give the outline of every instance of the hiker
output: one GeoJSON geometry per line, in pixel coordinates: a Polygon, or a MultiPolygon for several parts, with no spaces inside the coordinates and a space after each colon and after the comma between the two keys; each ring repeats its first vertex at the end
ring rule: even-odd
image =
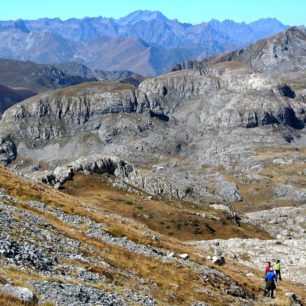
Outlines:
{"type": "Polygon", "coordinates": [[[276,289],[276,285],[277,277],[272,267],[271,267],[268,273],[266,274],[265,279],[266,284],[265,291],[265,295],[267,296],[271,296],[269,297],[274,298],[274,290],[276,289]]]}
{"type": "Polygon", "coordinates": [[[274,269],[278,280],[281,280],[281,267],[280,260],[277,260],[274,266],[274,269]]]}
{"type": "Polygon", "coordinates": [[[271,266],[271,262],[267,262],[267,266],[265,268],[265,277],[266,275],[270,270],[271,266]]]}

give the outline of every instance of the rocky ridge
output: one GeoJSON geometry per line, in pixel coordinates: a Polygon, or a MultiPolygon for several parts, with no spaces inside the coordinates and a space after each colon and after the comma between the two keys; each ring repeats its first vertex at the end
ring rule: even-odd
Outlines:
{"type": "Polygon", "coordinates": [[[184,69],[200,69],[204,71],[208,67],[217,63],[230,62],[243,64],[254,70],[254,71],[278,76],[292,71],[296,72],[305,69],[305,40],[306,36],[304,27],[292,27],[283,32],[257,42],[247,47],[242,49],[221,54],[217,56],[208,58],[198,61],[189,61],[178,65],[172,68],[174,71],[184,69]]]}
{"type": "Polygon", "coordinates": [[[68,62],[56,64],[43,65],[28,61],[27,62],[5,59],[0,59],[0,119],[5,110],[17,103],[33,96],[37,95],[38,92],[42,92],[58,88],[62,88],[86,82],[119,82],[131,84],[137,87],[143,79],[143,77],[130,71],[113,71],[91,70],[84,65],[74,62],[68,62]]]}

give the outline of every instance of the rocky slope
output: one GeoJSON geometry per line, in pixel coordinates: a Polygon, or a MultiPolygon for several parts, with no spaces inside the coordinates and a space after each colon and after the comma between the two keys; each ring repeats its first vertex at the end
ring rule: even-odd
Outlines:
{"type": "MultiPolygon", "coordinates": [[[[12,60],[4,59],[0,59],[0,83],[1,83],[7,86],[16,87],[21,87],[28,88],[37,92],[39,92],[59,87],[61,83],[65,83],[67,77],[64,72],[57,68],[53,66],[43,65],[28,61],[27,62],[12,60]]],[[[75,84],[76,83],[72,83],[66,82],[67,86],[75,84]]],[[[84,79],[83,82],[86,80],[88,79],[84,79]]]]}
{"type": "Polygon", "coordinates": [[[216,240],[196,242],[195,245],[199,246],[200,248],[209,252],[211,247],[218,244],[217,248],[224,254],[229,257],[236,258],[241,262],[250,266],[264,266],[267,261],[275,261],[281,259],[283,266],[283,278],[295,281],[302,284],[306,282],[305,265],[304,261],[305,257],[305,249],[304,245],[305,237],[306,219],[305,204],[298,207],[279,207],[268,210],[263,210],[246,214],[242,219],[245,222],[251,223],[267,230],[275,239],[271,240],[249,239],[242,239],[216,240]]]}
{"type": "Polygon", "coordinates": [[[8,21],[0,21],[0,57],[22,60],[29,60],[41,63],[59,63],[73,60],[86,65],[93,69],[109,70],[129,70],[147,76],[151,76],[164,72],[175,64],[187,60],[212,55],[239,47],[243,47],[255,41],[283,31],[287,28],[275,19],[264,19],[248,24],[235,22],[227,20],[221,22],[214,20],[196,25],[182,23],[177,20],[170,20],[159,12],[137,11],[118,20],[102,17],[78,19],[74,18],[64,21],[57,19],[48,19],[8,21]]]}
{"type": "MultiPolygon", "coordinates": [[[[204,258],[204,253],[189,245],[162,234],[157,234],[143,225],[130,219],[109,212],[101,207],[52,190],[44,185],[22,180],[0,167],[0,218],[1,228],[5,235],[0,234],[0,257],[1,267],[0,290],[1,294],[0,299],[2,303],[8,303],[10,296],[17,298],[14,305],[19,305],[18,299],[30,302],[33,305],[47,303],[54,305],[167,305],[201,305],[240,304],[261,305],[266,301],[260,293],[262,284],[260,272],[235,263],[228,257],[225,264],[220,268],[204,258]],[[252,272],[253,278],[252,284],[246,284],[242,275],[252,272]]],[[[280,301],[289,303],[293,294],[288,294],[288,290],[294,290],[299,299],[303,299],[303,286],[287,282],[287,291],[280,286],[276,302],[280,301]]]]}

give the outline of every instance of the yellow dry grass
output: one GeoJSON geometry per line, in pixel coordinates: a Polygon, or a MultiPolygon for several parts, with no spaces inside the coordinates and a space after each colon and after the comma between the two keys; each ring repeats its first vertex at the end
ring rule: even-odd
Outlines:
{"type": "Polygon", "coordinates": [[[0,305],[3,306],[33,306],[37,304],[31,303],[27,303],[23,302],[18,299],[6,294],[0,293],[0,305]]]}
{"type": "Polygon", "coordinates": [[[239,226],[222,211],[217,211],[213,209],[205,208],[205,211],[210,213],[216,219],[211,219],[200,216],[196,213],[201,212],[201,208],[192,207],[189,203],[185,203],[181,201],[174,201],[177,203],[170,203],[166,201],[149,200],[145,200],[137,194],[127,193],[109,186],[101,175],[92,175],[76,174],[72,181],[67,182],[64,187],[64,192],[71,195],[84,202],[89,203],[90,207],[99,208],[103,208],[110,212],[135,220],[144,224],[153,230],[161,234],[173,237],[181,241],[213,239],[223,239],[235,237],[240,238],[248,238],[252,237],[265,238],[269,238],[268,234],[250,225],[242,224],[239,226]],[[217,218],[221,219],[218,222],[217,218]]]}

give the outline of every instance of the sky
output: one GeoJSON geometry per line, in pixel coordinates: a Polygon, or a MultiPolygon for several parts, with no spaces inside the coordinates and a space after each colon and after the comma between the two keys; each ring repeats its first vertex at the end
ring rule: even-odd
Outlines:
{"type": "Polygon", "coordinates": [[[271,17],[276,18],[286,25],[306,25],[306,0],[0,0],[1,5],[0,16],[0,20],[31,19],[36,19],[46,17],[53,18],[58,17],[64,20],[71,18],[95,17],[98,16],[118,18],[122,17],[136,10],[156,10],[160,11],[167,17],[171,19],[177,19],[182,22],[186,22],[195,24],[214,19],[222,20],[229,19],[239,22],[249,22],[263,18],[271,17]]]}

